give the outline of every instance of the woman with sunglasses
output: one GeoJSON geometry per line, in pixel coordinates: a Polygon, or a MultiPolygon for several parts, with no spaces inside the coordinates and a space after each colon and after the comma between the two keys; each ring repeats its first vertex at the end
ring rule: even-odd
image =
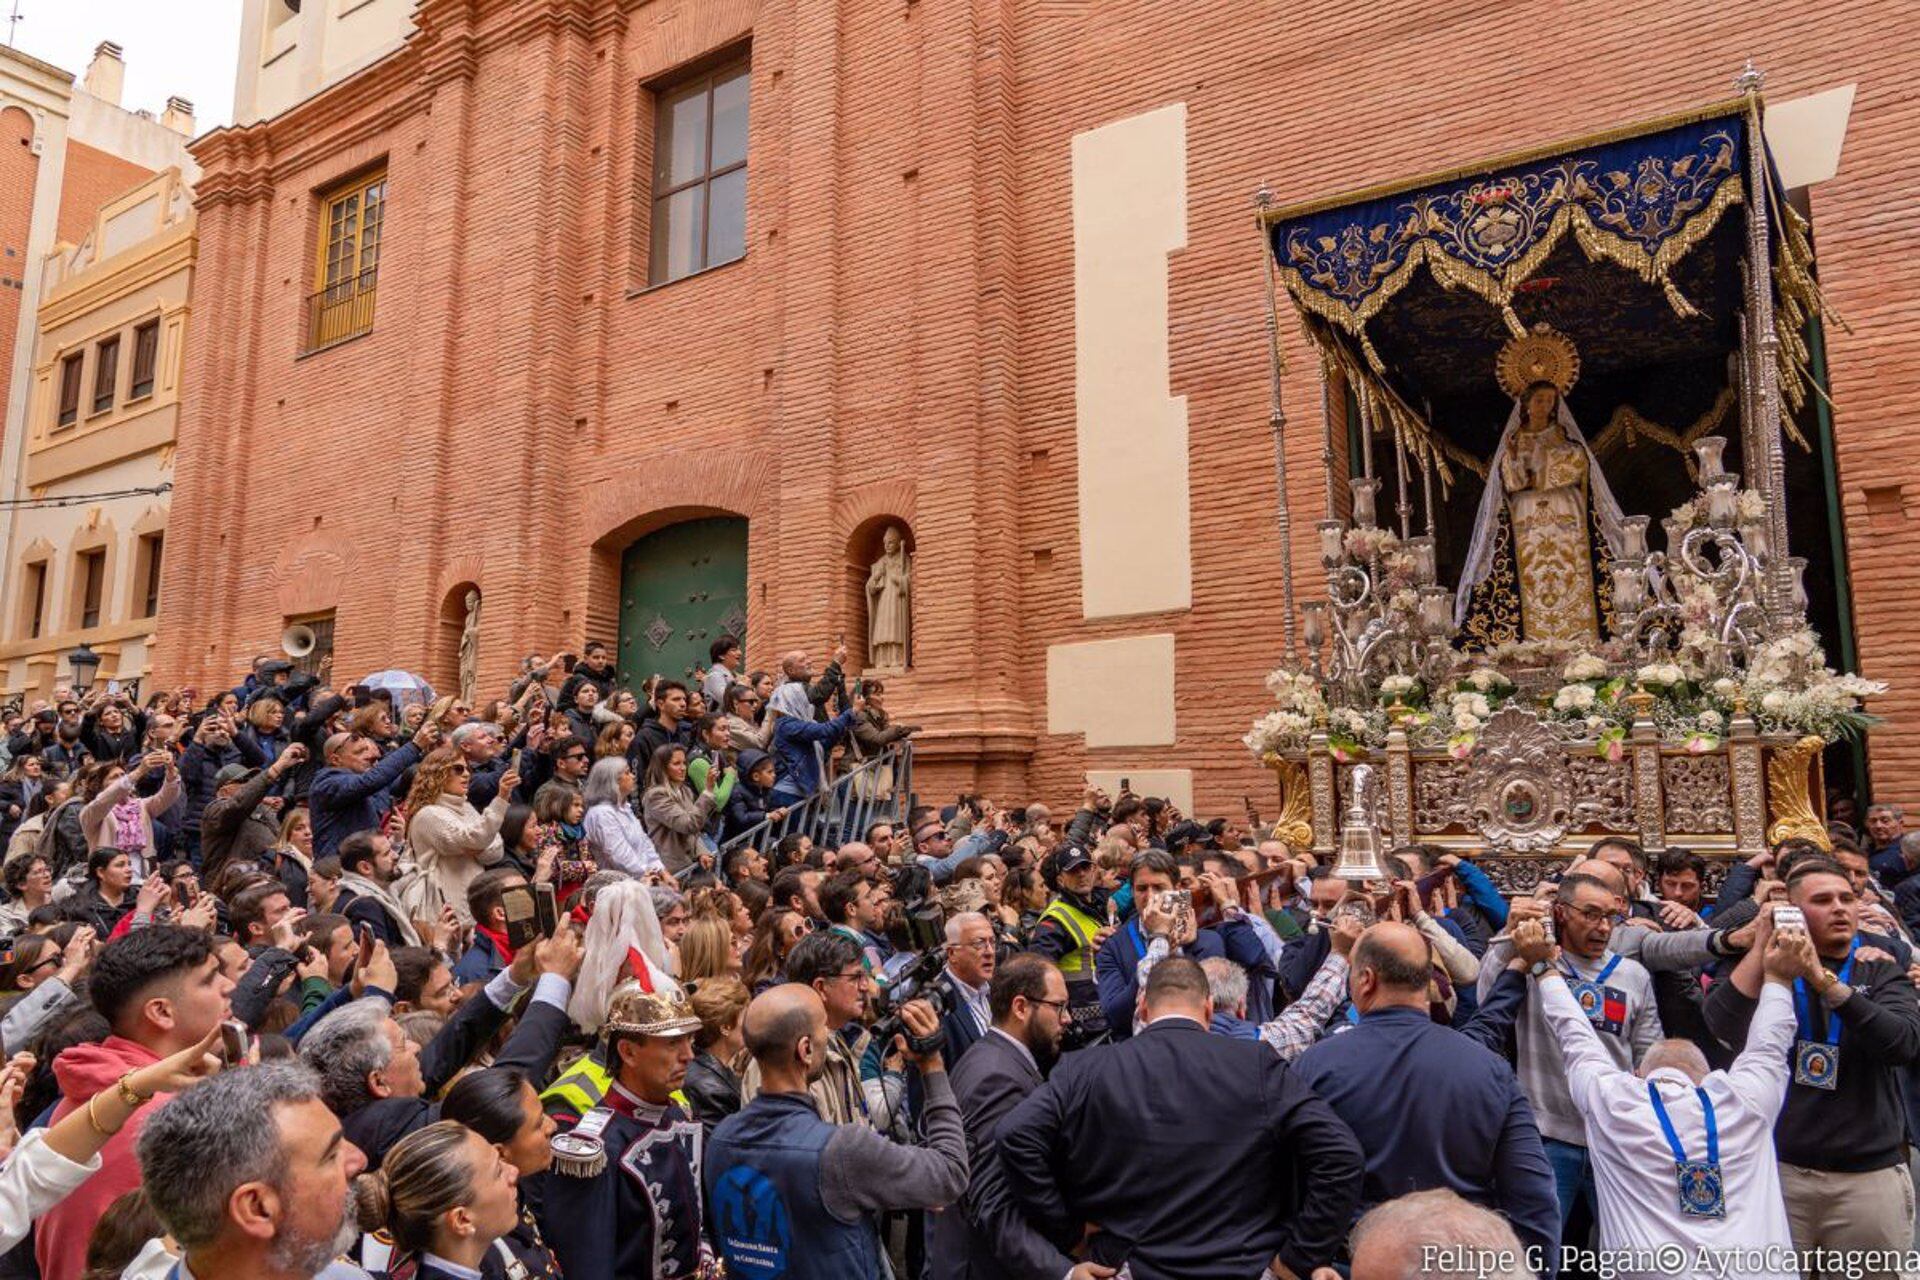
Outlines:
{"type": "Polygon", "coordinates": [[[784,961],[794,945],[812,931],[812,923],[803,914],[783,909],[772,909],[763,913],[756,924],[742,967],[741,980],[754,995],[782,982],[784,961]]]}
{"type": "MultiPolygon", "coordinates": [[[[502,777],[496,797],[484,812],[475,809],[467,798],[472,769],[459,749],[448,746],[433,749],[419,765],[406,803],[407,837],[416,861],[425,872],[440,901],[452,907],[461,924],[472,924],[466,900],[467,887],[483,868],[499,863],[506,855],[500,833],[520,776],[510,769],[502,777]]],[[[441,903],[430,903],[436,916],[441,903]]]]}
{"type": "Polygon", "coordinates": [[[8,960],[0,966],[0,1046],[10,1053],[31,1043],[41,1031],[83,1004],[75,988],[90,963],[94,952],[94,932],[83,925],[72,932],[64,946],[53,936],[27,935],[16,940],[8,960]]]}

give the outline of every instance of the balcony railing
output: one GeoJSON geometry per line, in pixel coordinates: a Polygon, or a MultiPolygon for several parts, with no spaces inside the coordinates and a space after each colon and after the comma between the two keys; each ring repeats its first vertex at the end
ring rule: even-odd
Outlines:
{"type": "Polygon", "coordinates": [[[304,352],[310,352],[364,334],[373,327],[378,273],[375,268],[338,282],[308,297],[304,352]]]}
{"type": "MultiPolygon", "coordinates": [[[[840,844],[850,840],[863,840],[870,825],[881,820],[904,825],[911,807],[913,792],[911,743],[904,740],[865,760],[795,806],[778,822],[764,822],[725,841],[720,847],[722,856],[739,847],[750,846],[769,854],[780,838],[793,832],[806,833],[818,843],[840,844]],[[890,770],[892,787],[882,796],[883,779],[890,770]]],[[[826,756],[815,743],[816,761],[823,779],[826,775],[826,756]]]]}

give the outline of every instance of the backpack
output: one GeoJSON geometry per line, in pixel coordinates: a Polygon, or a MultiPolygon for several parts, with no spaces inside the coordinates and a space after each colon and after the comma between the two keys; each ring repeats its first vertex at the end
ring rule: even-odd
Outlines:
{"type": "Polygon", "coordinates": [[[47,861],[55,878],[62,876],[67,870],[76,865],[84,867],[90,853],[81,822],[82,802],[76,797],[65,801],[49,814],[37,839],[36,854],[47,861]]]}

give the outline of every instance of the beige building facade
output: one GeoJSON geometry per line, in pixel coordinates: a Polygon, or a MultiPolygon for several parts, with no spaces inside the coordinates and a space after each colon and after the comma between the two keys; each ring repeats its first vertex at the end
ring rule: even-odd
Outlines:
{"type": "Polygon", "coordinates": [[[45,293],[38,308],[37,338],[24,425],[26,440],[19,489],[36,504],[8,511],[8,544],[14,549],[0,629],[0,661],[6,696],[48,697],[65,672],[65,655],[83,642],[100,656],[99,679],[135,680],[147,674],[156,621],[195,241],[191,191],[178,168],[169,168],[103,205],[81,243],[59,245],[42,268],[45,293]]]}
{"type": "Polygon", "coordinates": [[[186,147],[195,127],[191,103],[173,97],[157,112],[122,106],[125,68],[118,45],[105,41],[81,76],[0,48],[0,143],[0,190],[0,401],[6,413],[0,464],[0,697],[44,697],[67,678],[65,655],[84,640],[101,655],[104,678],[132,678],[147,668],[164,531],[188,291],[194,250],[192,181],[198,170],[186,147]]]}

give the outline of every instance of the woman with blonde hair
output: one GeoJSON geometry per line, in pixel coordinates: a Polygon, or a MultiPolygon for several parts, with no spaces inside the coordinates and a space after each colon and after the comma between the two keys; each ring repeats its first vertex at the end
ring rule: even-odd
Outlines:
{"type": "Polygon", "coordinates": [[[603,726],[595,742],[594,754],[597,760],[618,756],[624,758],[635,735],[635,729],[631,722],[617,719],[603,726]]]}
{"type": "Polygon", "coordinates": [[[650,993],[679,989],[670,973],[667,943],[653,905],[649,887],[635,880],[624,880],[601,889],[595,897],[584,939],[584,956],[568,1009],[571,1018],[588,1035],[596,1034],[604,1022],[611,996],[620,983],[631,977],[650,993]]]}
{"type": "Polygon", "coordinates": [[[430,909],[422,918],[437,919],[442,905],[451,905],[462,924],[472,924],[466,901],[466,889],[483,868],[497,863],[506,856],[500,833],[518,777],[511,769],[503,776],[496,796],[483,814],[466,799],[472,770],[459,749],[443,746],[430,752],[417,768],[407,803],[407,834],[414,857],[432,888],[427,902],[411,906],[418,916],[420,905],[430,909]]]}
{"type": "MultiPolygon", "coordinates": [[[[443,1119],[407,1135],[388,1152],[379,1170],[359,1176],[351,1186],[357,1218],[365,1231],[384,1233],[405,1256],[418,1259],[417,1280],[453,1280],[478,1275],[499,1240],[519,1224],[518,1170],[483,1136],[457,1122],[443,1119]]],[[[385,1274],[400,1259],[395,1257],[374,1268],[385,1274]]]]}
{"type": "Polygon", "coordinates": [[[743,1015],[751,997],[745,986],[733,975],[703,979],[691,988],[690,1002],[694,1015],[701,1019],[701,1029],[695,1033],[695,1057],[688,1065],[682,1090],[692,1116],[701,1122],[709,1139],[717,1123],[741,1109],[740,1069],[744,1069],[743,1015]]]}
{"type": "Polygon", "coordinates": [[[709,915],[702,915],[692,921],[679,943],[680,979],[685,984],[722,976],[738,976],[741,960],[733,944],[732,930],[727,920],[709,915]]]}

